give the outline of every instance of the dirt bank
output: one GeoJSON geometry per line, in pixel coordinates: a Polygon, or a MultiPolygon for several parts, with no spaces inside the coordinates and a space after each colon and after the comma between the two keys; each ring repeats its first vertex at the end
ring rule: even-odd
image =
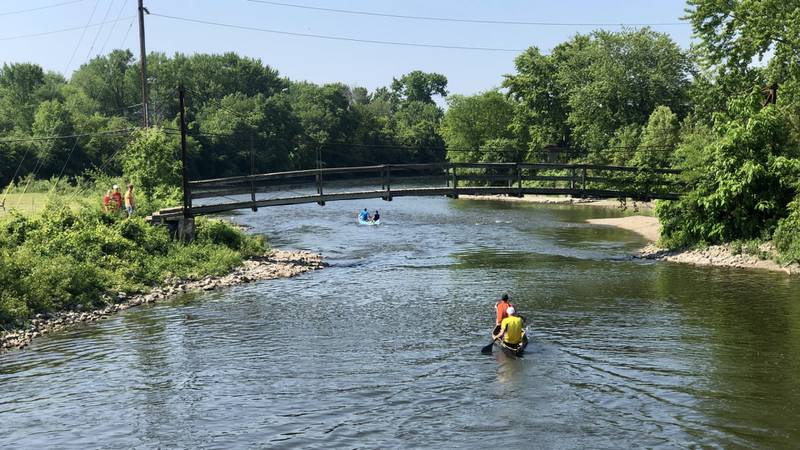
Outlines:
{"type": "Polygon", "coordinates": [[[782,272],[789,274],[800,274],[800,265],[795,264],[783,265],[776,262],[777,252],[771,244],[762,244],[756,254],[743,253],[740,246],[734,246],[730,244],[712,246],[702,249],[673,251],[661,248],[655,244],[660,236],[660,226],[657,218],[649,216],[627,216],[629,217],[602,219],[590,219],[586,222],[598,225],[613,226],[636,232],[647,239],[651,243],[635,254],[633,258],[657,260],[706,266],[729,267],[768,270],[782,272]]]}
{"type": "Polygon", "coordinates": [[[292,277],[324,266],[321,255],[302,251],[290,251],[274,250],[261,257],[249,260],[229,274],[219,277],[208,277],[198,280],[167,280],[164,286],[154,289],[146,294],[129,295],[123,292],[117,293],[114,303],[101,309],[86,311],[71,311],[37,315],[26,328],[5,332],[0,331],[0,351],[23,348],[35,338],[51,332],[61,330],[73,324],[96,321],[115,313],[140,305],[158,302],[176,295],[194,291],[207,291],[260,280],[292,277]]]}
{"type": "Polygon", "coordinates": [[[597,225],[612,226],[632,231],[642,236],[651,242],[656,242],[660,236],[660,225],[657,217],[649,216],[634,215],[629,217],[613,218],[590,219],[586,222],[597,225]]]}

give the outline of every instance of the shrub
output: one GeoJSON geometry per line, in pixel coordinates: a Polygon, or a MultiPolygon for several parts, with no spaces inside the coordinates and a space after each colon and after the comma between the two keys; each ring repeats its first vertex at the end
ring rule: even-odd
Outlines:
{"type": "Polygon", "coordinates": [[[791,211],[789,216],[780,221],[774,235],[774,242],[783,259],[789,262],[796,262],[800,263],[800,195],[790,205],[789,210],[791,211]]]}
{"type": "Polygon", "coordinates": [[[239,251],[246,257],[264,253],[267,249],[266,242],[262,236],[245,234],[230,223],[219,220],[209,220],[205,219],[197,221],[197,240],[202,243],[223,245],[230,249],[239,251]]]}
{"type": "Polygon", "coordinates": [[[127,218],[104,214],[96,208],[85,208],[78,213],[65,208],[55,207],[34,218],[11,214],[0,221],[0,326],[10,324],[14,325],[36,313],[73,309],[80,305],[88,308],[102,306],[106,293],[115,291],[140,292],[168,277],[195,278],[226,273],[242,262],[243,257],[265,252],[266,246],[263,237],[246,235],[232,225],[221,221],[203,220],[198,222],[198,240],[188,245],[170,239],[165,228],[148,225],[142,218],[127,218]]]}
{"type": "Polygon", "coordinates": [[[800,171],[800,161],[797,157],[796,143],[791,140],[786,115],[774,106],[756,110],[744,100],[730,102],[730,111],[735,117],[721,117],[714,129],[716,140],[705,146],[707,166],[702,168],[703,175],[694,180],[694,188],[678,201],[659,205],[657,212],[662,224],[663,244],[673,247],[693,245],[703,242],[715,244],[740,239],[748,240],[769,238],[775,230],[780,220],[786,216],[786,206],[796,194],[796,185],[800,171]]]}

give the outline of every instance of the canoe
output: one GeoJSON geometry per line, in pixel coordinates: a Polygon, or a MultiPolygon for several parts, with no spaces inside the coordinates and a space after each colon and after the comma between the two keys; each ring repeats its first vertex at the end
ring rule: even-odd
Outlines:
{"type": "MultiPolygon", "coordinates": [[[[522,357],[525,350],[528,344],[527,327],[524,328],[522,335],[522,340],[519,345],[514,346],[507,344],[501,339],[496,339],[493,343],[499,348],[506,354],[510,356],[518,357],[522,357]]],[[[493,330],[493,335],[499,332],[499,324],[493,330]]]]}
{"type": "Polygon", "coordinates": [[[523,333],[523,339],[521,343],[516,346],[512,346],[504,342],[500,339],[495,340],[495,345],[499,347],[504,353],[510,356],[517,357],[522,357],[525,350],[528,344],[528,339],[524,331],[523,333]]]}
{"type": "Polygon", "coordinates": [[[380,219],[379,219],[376,221],[369,220],[365,221],[359,218],[357,220],[359,225],[380,225],[380,219]]]}

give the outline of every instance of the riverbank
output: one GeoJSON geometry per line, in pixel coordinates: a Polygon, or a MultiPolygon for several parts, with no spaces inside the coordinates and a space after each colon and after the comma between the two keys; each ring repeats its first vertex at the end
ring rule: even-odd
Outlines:
{"type": "Polygon", "coordinates": [[[124,292],[117,293],[115,298],[109,299],[112,304],[102,308],[86,311],[68,311],[50,314],[37,314],[25,328],[0,333],[0,352],[11,349],[22,349],[34,339],[48,333],[61,330],[75,324],[97,321],[116,313],[137,306],[154,303],[168,299],[177,295],[192,292],[209,291],[251,282],[279,278],[287,278],[324,267],[321,255],[303,251],[291,251],[273,250],[260,257],[252,257],[228,274],[216,277],[208,276],[198,280],[182,279],[167,280],[165,284],[146,293],[130,295],[124,292]]]}
{"type": "Polygon", "coordinates": [[[635,254],[632,258],[665,261],[706,266],[727,267],[768,270],[793,274],[800,274],[800,264],[789,264],[783,265],[776,262],[777,252],[771,243],[761,244],[758,248],[748,251],[740,245],[728,244],[711,246],[703,249],[683,250],[670,250],[659,247],[656,243],[660,236],[660,226],[657,217],[636,215],[620,218],[590,219],[586,222],[596,225],[612,226],[635,232],[651,242],[635,254]]]}
{"type": "Polygon", "coordinates": [[[459,199],[476,200],[501,201],[505,202],[518,203],[550,204],[561,205],[573,205],[588,206],[608,208],[620,208],[624,205],[635,210],[646,211],[652,211],[654,207],[653,202],[634,202],[630,200],[624,204],[619,199],[600,199],[574,198],[570,196],[530,195],[525,195],[522,197],[518,197],[502,195],[460,195],[459,199]]]}
{"type": "Polygon", "coordinates": [[[655,245],[651,244],[640,250],[633,258],[656,260],[705,266],[726,267],[750,269],[759,269],[785,273],[791,275],[800,275],[800,265],[795,263],[789,264],[781,264],[775,261],[777,254],[771,243],[761,244],[758,250],[758,256],[742,252],[740,247],[731,244],[715,245],[702,249],[674,251],[661,248],[655,245]]]}

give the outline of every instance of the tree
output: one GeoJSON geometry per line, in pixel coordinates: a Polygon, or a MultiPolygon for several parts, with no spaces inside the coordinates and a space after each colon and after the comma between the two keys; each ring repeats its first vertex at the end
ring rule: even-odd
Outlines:
{"type": "MultiPolygon", "coordinates": [[[[46,178],[55,175],[59,175],[63,167],[66,175],[73,175],[81,167],[84,160],[77,138],[71,139],[49,139],[36,141],[36,155],[40,162],[39,175],[46,178]]],[[[42,138],[57,135],[71,135],[74,131],[73,121],[69,112],[63,104],[56,101],[48,100],[39,104],[35,114],[32,130],[32,136],[42,138]]]]}
{"type": "Polygon", "coordinates": [[[224,97],[218,105],[210,104],[205,107],[198,116],[199,128],[202,133],[209,133],[201,155],[194,159],[199,161],[192,166],[203,177],[219,177],[225,175],[240,175],[250,173],[250,151],[254,152],[256,171],[261,172],[285,170],[290,168],[290,156],[296,145],[297,137],[300,131],[300,124],[293,112],[286,96],[273,96],[268,98],[261,94],[251,97],[236,93],[224,97]]]}
{"type": "Polygon", "coordinates": [[[598,160],[610,159],[596,154],[603,151],[619,129],[628,125],[644,125],[655,108],[660,105],[668,106],[682,118],[688,111],[688,75],[690,67],[686,56],[668,36],[646,28],[641,30],[616,32],[599,31],[586,35],[578,35],[568,42],[558,45],[549,56],[542,55],[533,47],[516,59],[517,74],[507,75],[504,85],[509,88],[509,94],[520,102],[515,119],[515,128],[532,150],[548,145],[582,147],[593,152],[598,160]]]}
{"type": "Polygon", "coordinates": [[[141,102],[139,82],[132,77],[128,76],[128,72],[137,70],[132,53],[127,50],[115,50],[106,56],[97,56],[74,72],[71,78],[70,83],[78,88],[95,102],[97,110],[105,115],[128,115],[130,106],[141,102]]]}
{"type": "Polygon", "coordinates": [[[26,63],[18,64],[4,64],[0,72],[0,127],[5,123],[4,128],[19,128],[25,131],[30,130],[38,103],[36,96],[37,91],[45,82],[45,75],[43,69],[38,65],[26,63]]]}
{"type": "Polygon", "coordinates": [[[775,106],[762,107],[756,96],[732,99],[728,114],[718,114],[714,130],[715,139],[705,147],[707,165],[693,170],[703,172],[694,178],[695,187],[678,201],[659,205],[657,212],[662,225],[662,236],[669,246],[691,245],[699,242],[716,243],[728,242],[739,239],[767,239],[771,237],[777,225],[787,214],[786,206],[798,193],[798,181],[800,177],[800,154],[797,143],[791,140],[786,114],[775,106]]]}
{"type": "Polygon", "coordinates": [[[307,168],[315,166],[317,151],[324,148],[328,151],[322,157],[325,164],[332,166],[345,162],[358,164],[364,162],[354,160],[352,151],[346,148],[330,146],[331,143],[348,142],[356,126],[355,118],[351,109],[349,88],[341,84],[328,84],[320,86],[304,82],[302,83],[293,83],[289,90],[293,110],[301,125],[304,139],[298,143],[297,151],[293,156],[293,164],[298,168],[307,168]]]}
{"type": "MultiPolygon", "coordinates": [[[[755,85],[761,88],[778,87],[778,101],[789,107],[795,117],[800,116],[800,59],[797,52],[800,47],[800,10],[796,2],[772,0],[737,0],[727,1],[703,0],[688,0],[687,18],[691,21],[696,34],[701,39],[699,51],[705,65],[720,74],[716,77],[730,86],[730,80],[746,81],[720,92],[717,98],[729,98],[733,95],[740,95],[755,85]],[[756,61],[761,62],[768,55],[769,63],[763,68],[756,61]]],[[[800,124],[796,118],[791,125],[796,138],[800,138],[800,124]]]]}
{"type": "MultiPolygon", "coordinates": [[[[514,116],[514,103],[496,90],[492,90],[473,96],[468,96],[455,95],[448,97],[448,109],[443,118],[441,128],[441,134],[447,146],[448,152],[448,159],[452,161],[479,161],[483,159],[480,150],[489,140],[505,139],[509,146],[508,151],[519,147],[513,140],[514,136],[511,126],[514,116]]],[[[513,158],[514,155],[506,155],[513,158]]]]}
{"type": "Polygon", "coordinates": [[[782,66],[798,65],[797,50],[800,46],[800,9],[795,2],[776,0],[736,0],[728,1],[706,0],[688,0],[687,17],[691,22],[707,58],[714,64],[723,64],[737,71],[742,71],[753,64],[754,58],[762,58],[768,53],[772,53],[773,59],[782,66]]]}
{"type": "Polygon", "coordinates": [[[180,161],[177,155],[179,143],[175,139],[171,139],[161,128],[154,127],[140,130],[125,150],[123,156],[123,175],[134,184],[142,193],[146,201],[152,204],[161,201],[165,203],[178,202],[181,183],[180,161]]]}
{"type": "Polygon", "coordinates": [[[510,97],[516,100],[516,109],[512,125],[515,132],[526,144],[530,150],[538,150],[548,145],[566,146],[569,142],[569,133],[567,121],[567,101],[562,90],[557,83],[557,63],[553,58],[541,54],[538,48],[531,47],[515,59],[516,74],[505,75],[503,86],[508,89],[510,97]]]}
{"type": "Polygon", "coordinates": [[[443,75],[436,73],[428,73],[417,70],[404,75],[398,79],[393,79],[391,86],[392,93],[397,103],[418,101],[424,103],[433,103],[433,95],[439,95],[443,97],[447,95],[447,78],[443,75]]]}
{"type": "Polygon", "coordinates": [[[641,142],[631,160],[631,165],[648,168],[655,168],[668,166],[676,149],[679,138],[679,125],[677,115],[665,106],[658,106],[651,115],[641,137],[641,142]]]}
{"type": "Polygon", "coordinates": [[[442,161],[446,155],[444,142],[438,132],[443,113],[439,107],[432,103],[417,101],[411,101],[404,104],[394,115],[391,122],[394,137],[400,145],[413,148],[407,152],[413,162],[425,162],[435,160],[442,161]]]}

